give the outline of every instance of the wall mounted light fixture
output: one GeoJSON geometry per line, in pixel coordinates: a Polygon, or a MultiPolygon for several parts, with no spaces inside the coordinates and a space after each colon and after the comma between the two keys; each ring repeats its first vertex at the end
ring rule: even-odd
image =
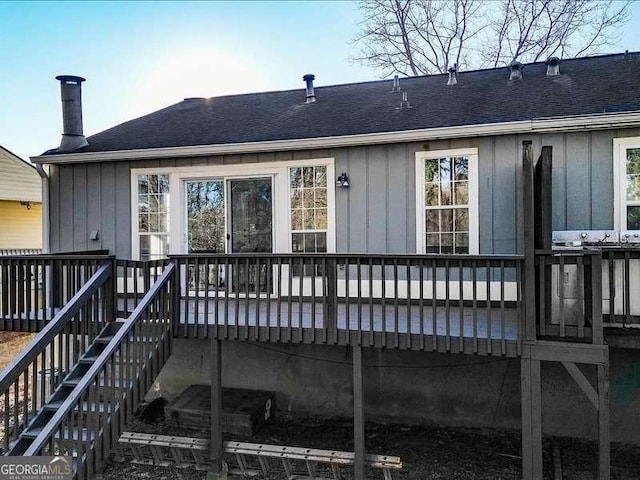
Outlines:
{"type": "Polygon", "coordinates": [[[21,200],[20,205],[26,207],[27,210],[31,210],[32,204],[31,206],[31,202],[27,201],[22,201],[21,200]]]}
{"type": "Polygon", "coordinates": [[[343,188],[347,188],[350,186],[350,182],[348,177],[346,173],[344,172],[337,178],[336,182],[336,186],[339,187],[343,188]]]}

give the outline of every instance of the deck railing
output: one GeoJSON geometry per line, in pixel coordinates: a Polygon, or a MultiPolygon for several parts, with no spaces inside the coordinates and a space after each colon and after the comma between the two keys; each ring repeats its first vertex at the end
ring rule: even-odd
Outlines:
{"type": "Polygon", "coordinates": [[[597,249],[584,249],[580,250],[564,250],[536,251],[536,281],[538,325],[538,336],[580,341],[603,344],[602,285],[602,252],[597,249]]]}
{"type": "Polygon", "coordinates": [[[602,249],[603,261],[603,300],[604,320],[606,325],[621,327],[640,327],[640,276],[640,247],[611,247],[602,249]]]}
{"type": "Polygon", "coordinates": [[[0,330],[6,331],[35,332],[41,330],[56,314],[80,289],[97,270],[101,263],[110,259],[110,257],[101,255],[92,256],[64,255],[24,255],[22,256],[0,256],[0,330]]]}
{"type": "Polygon", "coordinates": [[[108,320],[112,292],[110,288],[111,271],[111,263],[107,262],[99,268],[88,281],[34,338],[7,368],[0,374],[0,410],[1,414],[0,435],[0,445],[5,451],[35,416],[79,359],[87,350],[108,320]]]}
{"type": "Polygon", "coordinates": [[[116,313],[119,318],[126,318],[134,310],[138,303],[148,291],[150,287],[160,276],[167,265],[169,261],[165,260],[139,261],[124,259],[117,259],[114,261],[116,298],[116,313]]]}
{"type": "Polygon", "coordinates": [[[191,337],[315,343],[372,345],[423,350],[497,354],[515,353],[521,338],[522,280],[523,256],[331,254],[240,254],[220,255],[196,254],[172,257],[179,279],[180,297],[173,303],[179,311],[175,334],[191,337]]]}

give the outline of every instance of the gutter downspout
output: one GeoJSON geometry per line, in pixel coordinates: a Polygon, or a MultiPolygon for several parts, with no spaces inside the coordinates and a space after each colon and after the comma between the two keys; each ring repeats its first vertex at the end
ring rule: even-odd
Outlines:
{"type": "Polygon", "coordinates": [[[42,249],[43,253],[50,253],[50,247],[49,242],[50,234],[49,200],[49,177],[45,171],[42,164],[36,164],[34,165],[42,180],[42,249]]]}

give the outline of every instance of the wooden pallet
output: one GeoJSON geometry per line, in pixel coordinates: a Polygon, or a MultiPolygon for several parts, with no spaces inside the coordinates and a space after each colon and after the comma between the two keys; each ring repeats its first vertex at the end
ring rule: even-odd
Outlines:
{"type": "MultiPolygon", "coordinates": [[[[259,430],[275,413],[275,394],[266,391],[222,388],[222,431],[236,435],[251,436],[259,430]]],[[[187,388],[165,407],[165,416],[169,424],[181,427],[194,428],[200,430],[210,428],[211,400],[211,385],[192,385],[187,388]]]]}
{"type": "MultiPolygon", "coordinates": [[[[282,465],[282,472],[287,480],[341,480],[343,477],[340,469],[354,465],[354,452],[348,452],[230,441],[224,443],[224,452],[233,459],[236,465],[228,469],[229,473],[245,476],[267,477],[269,473],[275,471],[273,464],[282,465]]],[[[205,439],[124,432],[119,440],[120,444],[129,448],[134,458],[133,463],[152,465],[183,467],[194,466],[198,469],[205,470],[211,469],[208,461],[210,450],[210,442],[205,439]]],[[[392,471],[402,469],[401,458],[394,456],[366,455],[365,459],[368,466],[382,470],[384,480],[392,480],[392,471]]]]}

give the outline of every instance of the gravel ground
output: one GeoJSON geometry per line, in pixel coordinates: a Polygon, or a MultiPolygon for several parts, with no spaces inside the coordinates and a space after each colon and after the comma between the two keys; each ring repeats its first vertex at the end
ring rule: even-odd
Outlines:
{"type": "MultiPolygon", "coordinates": [[[[516,480],[521,478],[520,439],[519,432],[499,430],[487,430],[464,428],[444,428],[424,426],[386,425],[367,423],[366,428],[367,452],[400,456],[404,465],[403,470],[393,474],[395,480],[516,480]]],[[[352,423],[350,419],[289,416],[280,415],[252,438],[233,437],[234,439],[262,443],[344,450],[352,450],[352,423]]],[[[597,460],[597,447],[595,443],[564,438],[544,438],[545,479],[554,480],[552,445],[557,446],[562,456],[563,480],[587,480],[596,478],[597,460]]],[[[127,479],[188,480],[205,479],[206,473],[196,470],[136,465],[111,459],[100,479],[105,480],[118,480],[127,479]]],[[[612,444],[612,480],[640,480],[640,446],[612,444]]],[[[163,423],[145,423],[136,420],[128,427],[131,431],[207,438],[207,432],[174,428],[163,423]]],[[[382,471],[370,471],[369,479],[382,479],[382,471]]],[[[273,474],[269,480],[284,480],[284,475],[273,474]]],[[[350,472],[346,471],[345,478],[350,478],[350,472]]]]}

